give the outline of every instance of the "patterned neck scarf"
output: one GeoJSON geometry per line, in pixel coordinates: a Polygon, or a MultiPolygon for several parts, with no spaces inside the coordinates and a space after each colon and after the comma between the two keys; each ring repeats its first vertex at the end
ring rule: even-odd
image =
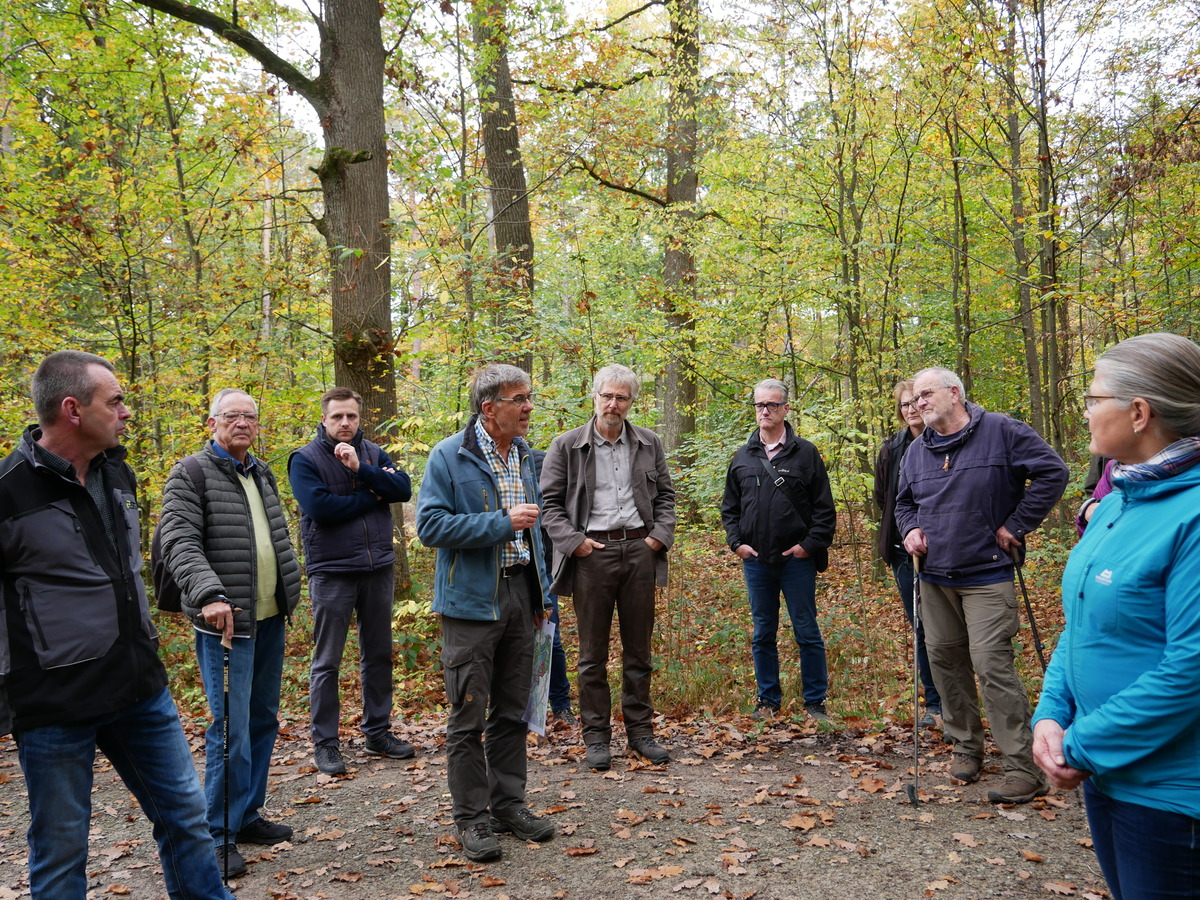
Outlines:
{"type": "Polygon", "coordinates": [[[1125,479],[1131,481],[1147,481],[1164,480],[1187,470],[1200,462],[1200,435],[1183,438],[1173,443],[1144,462],[1132,464],[1115,464],[1111,477],[1125,479]]]}

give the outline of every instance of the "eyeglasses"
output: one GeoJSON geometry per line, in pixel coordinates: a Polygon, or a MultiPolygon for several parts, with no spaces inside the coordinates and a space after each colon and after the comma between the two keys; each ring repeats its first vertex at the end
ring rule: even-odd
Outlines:
{"type": "Polygon", "coordinates": [[[786,402],[754,402],[752,405],[756,410],[773,412],[786,405],[786,402]]]}
{"type": "Polygon", "coordinates": [[[605,403],[609,403],[614,401],[622,405],[630,402],[633,398],[628,395],[608,393],[598,393],[594,395],[605,403]]]}
{"type": "Polygon", "coordinates": [[[902,401],[898,403],[900,410],[916,409],[916,400],[909,400],[907,401],[902,401]]]}
{"type": "Polygon", "coordinates": [[[500,397],[495,398],[495,402],[510,402],[522,406],[528,404],[533,406],[536,397],[535,393],[531,393],[518,395],[510,398],[500,397]]]}
{"type": "Polygon", "coordinates": [[[255,413],[237,412],[230,411],[216,414],[213,418],[220,419],[229,424],[233,424],[240,420],[244,419],[248,425],[253,425],[257,424],[259,420],[259,416],[255,413]]]}
{"type": "Polygon", "coordinates": [[[919,391],[912,402],[915,403],[921,400],[928,402],[936,391],[945,390],[949,388],[949,386],[940,386],[935,388],[930,388],[919,391]]]}
{"type": "Polygon", "coordinates": [[[1089,411],[1093,409],[1098,402],[1108,399],[1118,399],[1112,395],[1099,395],[1085,394],[1083,398],[1084,399],[1085,409],[1089,411]]]}

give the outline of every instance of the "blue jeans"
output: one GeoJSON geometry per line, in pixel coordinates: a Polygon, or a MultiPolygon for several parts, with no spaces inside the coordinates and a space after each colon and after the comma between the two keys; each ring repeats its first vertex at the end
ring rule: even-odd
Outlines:
{"type": "Polygon", "coordinates": [[[549,598],[552,604],[550,619],[555,625],[551,657],[551,668],[549,690],[549,699],[550,709],[554,712],[570,710],[570,697],[566,658],[561,639],[559,604],[558,596],[550,593],[549,598]]]}
{"type": "Polygon", "coordinates": [[[233,638],[230,654],[229,679],[229,832],[224,829],[224,735],[225,703],[223,689],[223,651],[219,636],[196,631],[196,652],[212,719],[206,733],[205,789],[209,828],[216,844],[234,843],[236,832],[260,817],[259,809],[265,802],[269,766],[278,728],[278,715],[285,637],[285,618],[282,614],[258,621],[255,638],[233,638]]]}
{"type": "MultiPolygon", "coordinates": [[[[916,643],[919,674],[924,689],[926,709],[941,710],[941,699],[934,681],[925,644],[925,627],[923,617],[918,620],[915,639],[916,643]]],[[[903,603],[906,615],[911,625],[914,617],[914,570],[911,557],[900,552],[894,553],[891,561],[893,574],[903,603]]]]}
{"type": "Polygon", "coordinates": [[[1200,895],[1200,820],[1183,814],[1114,799],[1100,792],[1089,779],[1083,786],[1087,814],[1096,856],[1114,900],[1193,900],[1200,895]]]}
{"type": "Polygon", "coordinates": [[[757,687],[757,703],[777,708],[782,705],[777,643],[781,591],[785,600],[799,652],[803,699],[805,705],[825,702],[828,683],[827,664],[824,644],[816,617],[815,594],[816,567],[812,559],[789,557],[778,563],[763,563],[753,557],[743,561],[743,569],[748,591],[753,626],[752,651],[757,687]]]}
{"type": "Polygon", "coordinates": [[[172,900],[234,900],[223,886],[205,816],[204,801],[194,764],[171,696],[165,688],[148,699],[105,717],[73,725],[40,727],[17,733],[19,757],[28,792],[31,823],[28,833],[30,890],[34,900],[83,900],[87,891],[86,869],[95,755],[98,748],[105,754],[152,823],[168,893],[172,900]]]}

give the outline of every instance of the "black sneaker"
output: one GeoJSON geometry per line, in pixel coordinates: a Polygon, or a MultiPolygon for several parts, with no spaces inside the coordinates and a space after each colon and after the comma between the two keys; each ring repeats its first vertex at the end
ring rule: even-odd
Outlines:
{"type": "Polygon", "coordinates": [[[236,839],[238,843],[247,843],[263,845],[273,845],[292,839],[294,832],[291,827],[281,823],[273,822],[261,816],[247,825],[237,832],[236,839]]]}
{"type": "Polygon", "coordinates": [[[415,748],[410,744],[397,738],[389,732],[378,738],[368,738],[365,747],[365,752],[369,755],[385,757],[395,759],[407,759],[415,756],[415,748]]]}
{"type": "Polygon", "coordinates": [[[597,742],[586,745],[586,762],[589,767],[597,771],[606,771],[610,769],[611,765],[611,751],[608,743],[597,742]]]}
{"type": "Polygon", "coordinates": [[[315,764],[321,773],[329,775],[339,775],[346,774],[347,769],[337,746],[331,745],[320,745],[315,748],[314,757],[315,764]]]}
{"type": "Polygon", "coordinates": [[[216,846],[216,858],[219,870],[224,879],[238,877],[248,872],[248,866],[234,843],[229,843],[216,846]]]}
{"type": "Polygon", "coordinates": [[[651,737],[642,737],[629,740],[628,745],[629,749],[639,754],[652,763],[658,765],[664,765],[670,762],[670,753],[651,737]]]}
{"type": "Polygon", "coordinates": [[[502,852],[498,839],[486,822],[480,822],[459,829],[459,841],[467,858],[476,862],[488,862],[501,858],[502,852]]]}
{"type": "Polygon", "coordinates": [[[830,717],[823,702],[805,703],[805,710],[809,716],[818,722],[830,721],[830,717]]]}
{"type": "Polygon", "coordinates": [[[781,708],[765,703],[759,703],[751,715],[752,719],[759,720],[772,720],[778,717],[781,708]]]}
{"type": "Polygon", "coordinates": [[[552,821],[535,815],[524,806],[513,812],[492,814],[489,824],[492,831],[496,833],[512,833],[521,840],[543,842],[552,839],[557,832],[557,827],[552,821]]]}

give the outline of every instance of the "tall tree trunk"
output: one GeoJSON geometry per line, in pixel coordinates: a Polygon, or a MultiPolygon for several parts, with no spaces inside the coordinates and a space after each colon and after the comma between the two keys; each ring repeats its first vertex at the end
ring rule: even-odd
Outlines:
{"type": "Polygon", "coordinates": [[[671,48],[666,151],[667,174],[666,195],[667,234],[664,255],[664,282],[663,311],[675,342],[667,361],[660,390],[664,448],[680,465],[690,464],[692,454],[681,455],[682,440],[695,430],[695,406],[697,395],[694,367],[695,344],[693,311],[696,297],[696,269],[690,234],[698,195],[697,154],[697,106],[700,60],[698,0],[674,0],[669,4],[671,48]]]}
{"type": "Polygon", "coordinates": [[[472,12],[472,32],[478,58],[478,75],[485,163],[491,190],[490,232],[495,261],[490,283],[497,303],[492,321],[497,330],[508,334],[512,350],[508,359],[528,372],[532,372],[533,354],[530,344],[534,279],[534,247],[531,226],[527,181],[520,150],[519,135],[508,55],[508,39],[503,1],[474,0],[472,12]]]}

